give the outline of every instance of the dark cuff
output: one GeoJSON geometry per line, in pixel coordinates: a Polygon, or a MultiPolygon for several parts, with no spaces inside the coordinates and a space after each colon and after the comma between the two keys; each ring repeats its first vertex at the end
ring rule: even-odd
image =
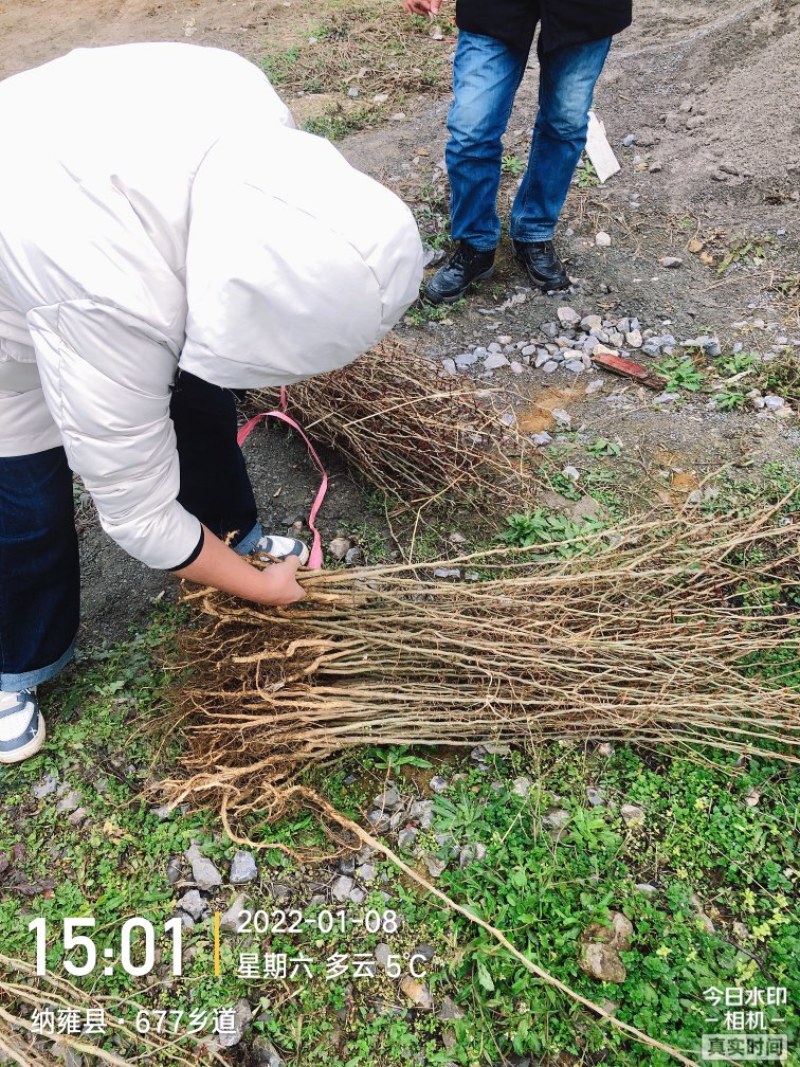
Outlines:
{"type": "Polygon", "coordinates": [[[204,545],[204,528],[201,526],[200,538],[195,548],[187,559],[182,563],[174,567],[167,569],[170,571],[176,571],[185,568],[194,562],[198,557],[204,545]]]}

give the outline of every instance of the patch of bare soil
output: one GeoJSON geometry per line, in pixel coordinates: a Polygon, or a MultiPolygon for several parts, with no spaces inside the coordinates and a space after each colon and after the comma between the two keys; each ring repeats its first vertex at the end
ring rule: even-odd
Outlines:
{"type": "Polygon", "coordinates": [[[123,44],[138,41],[186,41],[235,49],[250,58],[258,53],[270,12],[280,0],[145,0],[71,0],[67,5],[60,0],[8,0],[0,6],[0,79],[48,61],[77,47],[123,44]]]}

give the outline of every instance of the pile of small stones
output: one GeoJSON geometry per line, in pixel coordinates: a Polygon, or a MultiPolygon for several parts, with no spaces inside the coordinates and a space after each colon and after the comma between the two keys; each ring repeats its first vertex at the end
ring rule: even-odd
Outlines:
{"type": "MultiPolygon", "coordinates": [[[[624,357],[647,365],[647,361],[683,355],[690,351],[702,350],[712,361],[723,354],[719,336],[706,334],[679,340],[671,330],[672,322],[664,319],[659,329],[645,326],[634,316],[606,318],[598,314],[581,315],[569,306],[558,307],[556,319],[542,324],[536,337],[516,341],[511,335],[501,335],[486,345],[470,344],[467,350],[441,360],[444,373],[452,375],[469,372],[480,379],[492,378],[497,371],[503,370],[519,376],[529,367],[549,375],[559,370],[577,376],[594,368],[593,356],[600,346],[609,348],[624,357]]],[[[769,414],[789,415],[792,411],[784,398],[752,388],[746,395],[754,409],[769,414]]],[[[776,359],[800,343],[778,335],[763,356],[756,357],[766,362],[776,359]]],[[[776,331],[778,325],[755,319],[732,324],[737,329],[776,331]]],[[[663,392],[653,397],[655,404],[664,405],[678,399],[679,394],[663,392]]],[[[746,350],[743,342],[735,342],[730,351],[734,355],[746,350]]],[[[602,379],[590,383],[589,393],[602,389],[602,379]]],[[[712,397],[707,406],[713,410],[717,403],[712,397]]]]}

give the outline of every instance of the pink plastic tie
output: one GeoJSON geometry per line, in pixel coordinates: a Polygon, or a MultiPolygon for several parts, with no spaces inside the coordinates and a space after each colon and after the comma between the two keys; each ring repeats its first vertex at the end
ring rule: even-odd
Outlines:
{"type": "Polygon", "coordinates": [[[237,433],[237,443],[242,446],[256,425],[270,417],[275,417],[297,431],[305,442],[321,474],[321,482],[309,514],[308,524],[313,534],[313,542],[307,566],[311,569],[321,569],[323,560],[320,534],[315,524],[316,517],[327,493],[328,483],[328,475],[314,447],[306,434],[296,421],[287,414],[287,393],[285,385],[280,392],[281,409],[261,413],[248,420],[237,433]]]}

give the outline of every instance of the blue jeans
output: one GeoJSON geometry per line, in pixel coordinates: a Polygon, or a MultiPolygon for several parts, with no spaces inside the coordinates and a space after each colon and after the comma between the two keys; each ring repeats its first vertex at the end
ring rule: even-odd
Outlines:
{"type": "MultiPolygon", "coordinates": [[[[0,691],[12,692],[30,688],[51,679],[68,663],[74,652],[79,620],[80,588],[78,545],[74,523],[73,479],[62,447],[28,455],[0,458],[0,691]]],[[[244,550],[261,534],[254,494],[236,438],[237,420],[234,394],[181,371],[173,388],[170,411],[174,425],[180,466],[179,502],[220,538],[238,530],[231,544],[244,550]]]]}
{"type": "MultiPolygon", "coordinates": [[[[480,251],[491,251],[497,246],[502,230],[496,207],[502,160],[502,140],[529,55],[491,37],[460,32],[455,56],[453,76],[454,100],[446,120],[450,135],[445,154],[451,190],[451,235],[454,240],[464,240],[480,251]]],[[[551,239],[585,143],[594,89],[610,48],[611,37],[586,44],[564,47],[545,53],[539,48],[540,77],[538,107],[527,168],[512,208],[510,223],[511,238],[524,243],[551,239]]]]}

